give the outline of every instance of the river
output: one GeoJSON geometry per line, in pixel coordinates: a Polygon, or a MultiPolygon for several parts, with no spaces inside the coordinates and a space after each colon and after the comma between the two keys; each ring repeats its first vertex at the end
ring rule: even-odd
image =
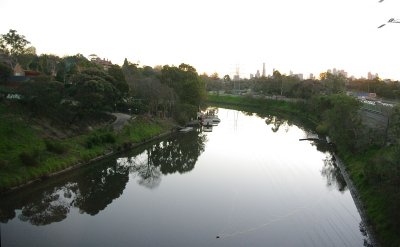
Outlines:
{"type": "Polygon", "coordinates": [[[31,186],[1,198],[0,206],[1,234],[1,246],[363,246],[367,241],[358,211],[342,177],[329,152],[311,142],[298,140],[307,136],[307,131],[285,120],[272,116],[264,116],[232,110],[217,109],[221,123],[210,132],[203,132],[199,129],[188,133],[178,133],[153,143],[146,144],[130,151],[31,186]]]}

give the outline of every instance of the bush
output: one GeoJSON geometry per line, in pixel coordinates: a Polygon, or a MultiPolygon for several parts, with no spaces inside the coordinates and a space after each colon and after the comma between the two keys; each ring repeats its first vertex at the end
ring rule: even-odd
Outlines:
{"type": "Polygon", "coordinates": [[[323,123],[319,124],[316,128],[316,132],[319,134],[326,135],[328,132],[328,125],[326,123],[323,123]]]}
{"type": "Polygon", "coordinates": [[[35,151],[29,152],[23,151],[25,152],[20,153],[19,157],[22,163],[26,166],[37,166],[39,163],[39,151],[37,150],[33,150],[35,151]]]}
{"type": "Polygon", "coordinates": [[[90,149],[91,148],[94,146],[102,144],[111,143],[115,143],[116,141],[115,137],[111,132],[107,132],[105,133],[99,133],[101,134],[96,133],[87,137],[85,143],[86,143],[86,147],[90,149]]]}
{"type": "Polygon", "coordinates": [[[4,168],[8,166],[8,162],[4,160],[0,159],[0,169],[4,168]]]}
{"type": "Polygon", "coordinates": [[[62,154],[66,153],[67,149],[68,148],[64,145],[62,143],[50,140],[45,140],[46,149],[50,152],[58,154],[62,154]]]}
{"type": "Polygon", "coordinates": [[[103,143],[115,143],[116,141],[115,136],[111,133],[106,133],[102,135],[101,134],[100,138],[102,142],[103,143]]]}

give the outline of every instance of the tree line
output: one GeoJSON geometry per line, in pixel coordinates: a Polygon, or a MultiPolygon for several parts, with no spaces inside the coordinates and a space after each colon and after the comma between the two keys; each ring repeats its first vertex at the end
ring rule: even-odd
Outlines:
{"type": "Polygon", "coordinates": [[[353,79],[344,77],[342,74],[335,74],[328,72],[324,72],[319,75],[319,79],[309,79],[303,80],[294,75],[286,75],[282,74],[276,69],[272,76],[238,80],[233,82],[227,74],[223,78],[219,78],[217,74],[213,74],[212,76],[202,75],[206,82],[207,87],[207,91],[223,91],[229,93],[235,93],[239,91],[250,91],[254,94],[271,95],[275,95],[296,98],[308,99],[317,94],[325,94],[340,93],[348,91],[357,92],[376,93],[377,96],[387,99],[396,100],[400,100],[400,82],[389,80],[384,81],[377,77],[373,79],[353,79]]]}
{"type": "Polygon", "coordinates": [[[141,114],[145,113],[164,116],[173,117],[182,123],[195,116],[198,108],[205,98],[205,84],[194,67],[183,63],[177,67],[168,65],[155,67],[145,66],[140,66],[125,59],[123,65],[110,64],[104,66],[79,54],[64,57],[48,54],[37,55],[36,50],[24,36],[19,34],[15,30],[11,30],[7,34],[0,35],[0,92],[14,92],[23,95],[23,102],[33,115],[51,116],[62,122],[72,123],[93,114],[104,112],[120,111],[141,114]],[[35,71],[34,75],[25,80],[19,82],[13,74],[13,70],[17,64],[24,70],[31,73],[35,71]]]}

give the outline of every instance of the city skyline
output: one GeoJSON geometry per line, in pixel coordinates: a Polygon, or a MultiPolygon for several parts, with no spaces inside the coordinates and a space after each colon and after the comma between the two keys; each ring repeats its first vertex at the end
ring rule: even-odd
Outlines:
{"type": "Polygon", "coordinates": [[[374,0],[360,0],[344,1],[328,0],[324,1],[312,0],[297,1],[293,0],[273,1],[250,0],[189,2],[180,0],[162,1],[132,1],[116,0],[112,2],[100,0],[95,2],[89,1],[79,2],[75,0],[57,3],[47,0],[30,1],[24,0],[1,0],[0,7],[3,11],[0,24],[0,34],[7,33],[9,29],[14,29],[26,37],[37,50],[38,54],[74,55],[80,53],[87,57],[94,53],[121,66],[125,58],[132,62],[147,66],[189,64],[196,68],[199,74],[217,72],[221,77],[226,74],[235,75],[237,64],[240,68],[240,73],[246,77],[258,70],[262,73],[262,63],[266,61],[266,74],[270,73],[274,67],[283,73],[288,74],[290,70],[307,75],[312,74],[316,76],[330,68],[342,68],[355,77],[367,76],[368,72],[378,73],[382,79],[400,80],[400,50],[397,46],[400,41],[400,24],[389,25],[379,29],[377,27],[391,18],[400,16],[400,3],[396,1],[386,1],[379,3],[374,0]]]}

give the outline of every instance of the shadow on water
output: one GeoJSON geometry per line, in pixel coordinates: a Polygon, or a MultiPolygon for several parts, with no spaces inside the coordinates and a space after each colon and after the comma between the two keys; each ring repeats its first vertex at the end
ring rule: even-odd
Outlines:
{"type": "Polygon", "coordinates": [[[0,204],[0,222],[5,223],[17,217],[22,221],[38,226],[46,225],[66,219],[72,208],[78,208],[81,214],[95,215],[106,208],[111,202],[121,196],[129,180],[129,175],[134,174],[138,179],[138,183],[148,188],[156,188],[160,183],[162,175],[176,173],[186,173],[193,169],[199,156],[204,151],[206,136],[196,131],[179,135],[173,135],[161,141],[141,146],[124,154],[124,158],[111,158],[103,160],[69,173],[32,186],[2,197],[0,204]]]}

